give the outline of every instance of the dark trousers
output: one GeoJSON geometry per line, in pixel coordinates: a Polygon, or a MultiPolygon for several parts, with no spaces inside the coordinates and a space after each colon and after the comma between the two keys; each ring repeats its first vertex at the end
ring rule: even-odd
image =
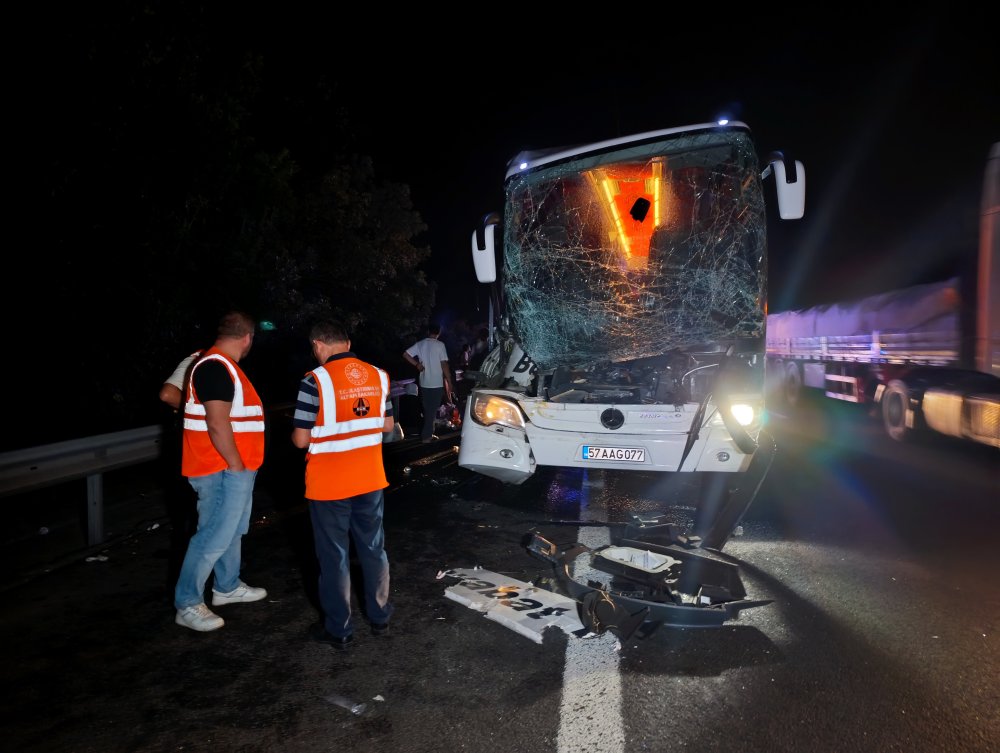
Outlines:
{"type": "Polygon", "coordinates": [[[421,439],[428,440],[432,437],[437,411],[442,403],[444,392],[444,387],[430,388],[420,387],[420,392],[423,414],[423,424],[421,434],[421,439]]]}
{"type": "Polygon", "coordinates": [[[313,529],[315,550],[320,567],[319,586],[319,600],[322,608],[325,628],[332,636],[343,637],[353,633],[351,602],[350,543],[352,539],[363,574],[364,596],[358,601],[364,605],[365,616],[374,624],[388,623],[393,610],[389,597],[389,563],[384,547],[383,515],[384,505],[383,489],[342,500],[320,501],[307,500],[313,529]]]}

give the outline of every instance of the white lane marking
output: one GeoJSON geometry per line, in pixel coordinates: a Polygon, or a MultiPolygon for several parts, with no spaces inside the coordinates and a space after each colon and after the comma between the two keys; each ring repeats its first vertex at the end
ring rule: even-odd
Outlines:
{"type": "MultiPolygon", "coordinates": [[[[557,747],[558,753],[623,753],[625,744],[625,739],[622,715],[622,692],[617,638],[609,631],[597,636],[590,634],[584,638],[569,637],[566,648],[557,747]]],[[[580,527],[578,542],[592,549],[610,544],[609,530],[604,527],[580,527]]],[[[574,562],[572,574],[577,579],[607,580],[607,574],[592,569],[584,556],[574,562]]],[[[588,509],[590,500],[581,500],[581,519],[596,512],[588,509]]],[[[589,497],[588,486],[597,486],[584,481],[582,493],[585,497],[589,497]]]]}

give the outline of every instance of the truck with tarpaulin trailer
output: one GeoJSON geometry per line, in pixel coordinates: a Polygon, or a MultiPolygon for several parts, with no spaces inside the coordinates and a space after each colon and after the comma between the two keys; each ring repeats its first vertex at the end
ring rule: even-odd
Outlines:
{"type": "Polygon", "coordinates": [[[974,272],[938,281],[904,287],[855,300],[835,302],[800,310],[770,313],[767,318],[767,383],[770,405],[793,412],[809,393],[867,407],[880,419],[887,436],[901,442],[920,437],[945,437],[1000,448],[1000,173],[1000,142],[993,144],[988,155],[980,199],[979,236],[974,272]]]}

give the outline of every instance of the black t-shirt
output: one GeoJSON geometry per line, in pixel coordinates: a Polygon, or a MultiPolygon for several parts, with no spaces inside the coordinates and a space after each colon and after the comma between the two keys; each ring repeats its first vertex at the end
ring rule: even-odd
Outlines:
{"type": "Polygon", "coordinates": [[[204,403],[210,400],[218,400],[226,402],[234,402],[235,388],[233,379],[226,365],[217,360],[213,359],[200,364],[194,371],[192,381],[195,392],[200,402],[204,403]]]}

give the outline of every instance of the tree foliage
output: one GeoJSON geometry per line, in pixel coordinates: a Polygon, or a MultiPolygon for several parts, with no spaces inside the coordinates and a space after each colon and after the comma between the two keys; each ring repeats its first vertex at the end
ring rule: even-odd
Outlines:
{"type": "MultiPolygon", "coordinates": [[[[120,2],[68,9],[52,22],[50,44],[39,54],[41,78],[24,96],[32,161],[22,217],[37,248],[25,256],[25,285],[4,297],[7,319],[19,321],[13,344],[25,364],[45,363],[55,340],[66,344],[80,400],[68,421],[54,419],[66,407],[29,402],[14,411],[5,444],[19,446],[142,425],[159,416],[158,386],[190,348],[211,344],[218,315],[235,306],[274,323],[276,330],[260,334],[246,368],[270,401],[294,400],[294,385],[308,367],[306,333],[312,319],[329,314],[343,319],[354,332],[359,349],[372,359],[393,357],[406,345],[399,336],[418,329],[430,313],[436,291],[421,269],[432,252],[419,241],[426,229],[405,185],[381,180],[371,158],[356,151],[349,113],[336,104],[337,78],[319,66],[295,66],[251,9],[235,14],[233,4],[178,0],[168,3],[120,2]]],[[[26,369],[4,375],[7,394],[27,394],[39,376],[26,369]]]]}

